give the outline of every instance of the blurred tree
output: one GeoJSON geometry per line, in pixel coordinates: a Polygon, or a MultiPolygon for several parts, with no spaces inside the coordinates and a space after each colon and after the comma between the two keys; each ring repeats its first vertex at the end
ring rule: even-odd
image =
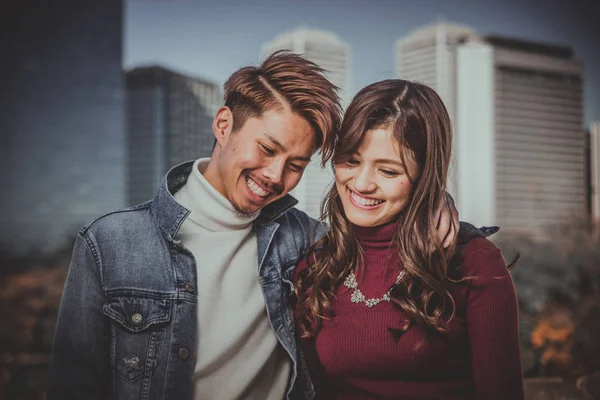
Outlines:
{"type": "Polygon", "coordinates": [[[547,376],[562,376],[570,379],[584,376],[577,382],[581,389],[593,394],[591,398],[600,398],[600,393],[594,392],[599,386],[600,372],[600,238],[597,233],[600,227],[594,227],[589,221],[574,220],[548,228],[545,240],[535,241],[526,237],[514,235],[499,235],[496,241],[508,260],[517,251],[521,253],[521,258],[515,269],[511,272],[519,296],[524,374],[528,376],[542,375],[547,376]]]}

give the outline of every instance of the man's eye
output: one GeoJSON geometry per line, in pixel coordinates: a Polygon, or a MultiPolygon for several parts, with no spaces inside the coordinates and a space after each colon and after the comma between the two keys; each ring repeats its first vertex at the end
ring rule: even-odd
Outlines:
{"type": "Polygon", "coordinates": [[[260,143],[259,142],[259,147],[260,145],[262,151],[266,154],[270,156],[274,155],[275,153],[276,152],[272,149],[260,143]]]}
{"type": "Polygon", "coordinates": [[[350,159],[345,163],[350,166],[355,166],[359,164],[359,162],[355,159],[350,159]]]}
{"type": "Polygon", "coordinates": [[[292,171],[297,172],[301,172],[303,171],[305,167],[298,165],[294,164],[290,164],[289,167],[292,171]]]}

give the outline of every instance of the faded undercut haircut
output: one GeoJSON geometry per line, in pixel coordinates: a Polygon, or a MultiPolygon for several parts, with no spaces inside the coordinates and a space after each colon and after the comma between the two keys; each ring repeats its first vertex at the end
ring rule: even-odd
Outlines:
{"type": "Polygon", "coordinates": [[[321,155],[323,166],[332,155],[338,130],[340,128],[342,111],[337,87],[326,78],[324,69],[300,55],[284,50],[273,52],[259,67],[248,66],[240,69],[233,73],[224,85],[225,105],[231,109],[234,119],[232,131],[237,132],[250,117],[260,118],[267,110],[282,110],[287,106],[290,110],[306,120],[314,130],[317,138],[317,148],[321,155]]]}

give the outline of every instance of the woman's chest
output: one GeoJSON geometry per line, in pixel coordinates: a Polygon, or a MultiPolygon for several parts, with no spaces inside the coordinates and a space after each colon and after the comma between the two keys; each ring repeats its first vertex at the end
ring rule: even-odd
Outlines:
{"type": "MultiPolygon", "coordinates": [[[[434,374],[438,371],[446,373],[449,368],[461,368],[470,365],[470,358],[465,311],[465,302],[461,295],[456,296],[456,309],[453,317],[448,325],[450,331],[445,334],[433,333],[430,329],[412,323],[405,332],[400,334],[409,321],[408,316],[389,302],[382,302],[373,307],[368,307],[363,303],[355,303],[351,301],[352,290],[342,286],[332,304],[333,317],[323,322],[315,343],[319,359],[330,376],[351,376],[357,374],[372,373],[382,377],[388,374],[395,376],[416,377],[422,374],[434,374]]],[[[376,293],[364,293],[367,298],[376,297],[376,293]]]]}

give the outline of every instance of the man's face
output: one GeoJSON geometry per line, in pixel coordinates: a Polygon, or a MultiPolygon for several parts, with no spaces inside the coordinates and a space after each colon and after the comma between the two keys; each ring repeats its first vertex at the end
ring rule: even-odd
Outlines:
{"type": "Polygon", "coordinates": [[[227,198],[238,211],[244,214],[254,213],[268,204],[280,199],[297,185],[316,148],[316,135],[313,129],[305,119],[288,110],[272,110],[264,113],[261,118],[249,118],[237,132],[233,133],[216,132],[219,149],[217,159],[218,182],[210,182],[221,194],[227,198]]]}

